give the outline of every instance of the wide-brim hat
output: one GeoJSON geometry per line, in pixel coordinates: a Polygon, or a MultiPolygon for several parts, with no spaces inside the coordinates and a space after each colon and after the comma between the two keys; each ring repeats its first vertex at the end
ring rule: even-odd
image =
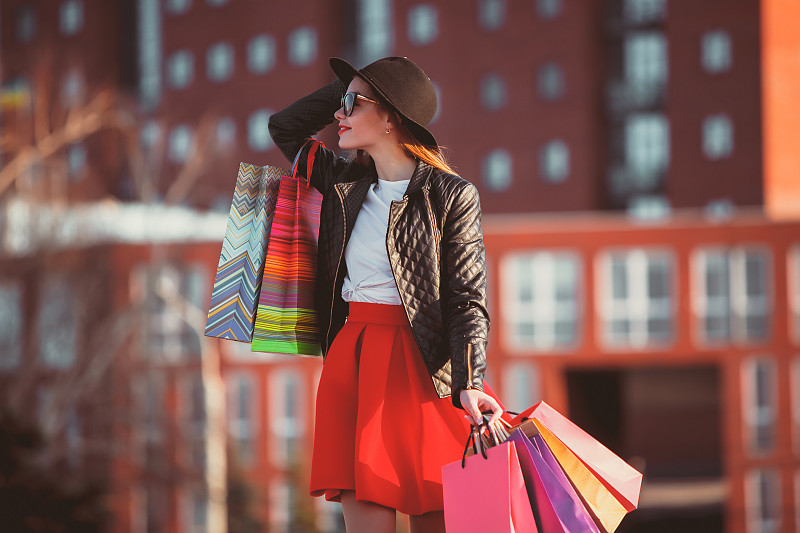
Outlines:
{"type": "Polygon", "coordinates": [[[437,108],[437,96],[432,83],[422,69],[406,57],[388,57],[380,59],[359,70],[341,58],[333,57],[329,61],[331,67],[339,79],[347,86],[354,77],[359,77],[371,87],[377,97],[387,104],[401,116],[403,124],[421,144],[439,148],[435,138],[426,128],[435,115],[437,108]]]}

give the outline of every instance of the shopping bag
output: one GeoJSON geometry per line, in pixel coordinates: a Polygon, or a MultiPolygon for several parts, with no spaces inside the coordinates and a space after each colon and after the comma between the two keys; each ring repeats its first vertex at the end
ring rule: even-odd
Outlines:
{"type": "Polygon", "coordinates": [[[255,313],[261,286],[261,277],[268,244],[280,179],[287,172],[277,167],[240,163],[225,234],[212,292],[204,335],[246,342],[252,341],[255,313]]]}
{"type": "Polygon", "coordinates": [[[442,467],[445,525],[447,531],[462,533],[538,533],[521,470],[515,446],[510,441],[485,450],[486,459],[480,453],[442,467]]]}
{"type": "Polygon", "coordinates": [[[310,138],[306,177],[297,175],[299,157],[305,147],[298,152],[291,175],[282,175],[280,183],[263,273],[261,291],[259,296],[251,350],[306,355],[320,355],[317,319],[314,302],[314,290],[316,275],[316,258],[320,211],[322,198],[320,193],[309,184],[315,154],[321,142],[310,138]]]}
{"type": "Polygon", "coordinates": [[[536,512],[541,533],[600,533],[592,517],[556,462],[540,435],[535,435],[531,439],[519,429],[513,432],[508,440],[514,443],[516,448],[532,507],[536,512]]]}
{"type": "Polygon", "coordinates": [[[637,507],[642,478],[642,474],[626,463],[619,457],[546,403],[540,402],[511,420],[512,424],[521,422],[528,418],[534,422],[544,441],[599,526],[606,532],[613,532],[627,513],[637,507]]]}

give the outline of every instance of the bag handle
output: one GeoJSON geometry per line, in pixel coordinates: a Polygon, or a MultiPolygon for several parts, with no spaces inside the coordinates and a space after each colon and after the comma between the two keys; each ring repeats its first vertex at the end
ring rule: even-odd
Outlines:
{"type": "Polygon", "coordinates": [[[297,154],[292,165],[293,172],[292,173],[292,178],[296,178],[299,160],[302,153],[308,143],[313,143],[309,150],[307,158],[306,181],[306,188],[310,183],[310,177],[313,169],[313,165],[316,153],[320,145],[324,147],[324,142],[312,137],[306,140],[297,154]]]}

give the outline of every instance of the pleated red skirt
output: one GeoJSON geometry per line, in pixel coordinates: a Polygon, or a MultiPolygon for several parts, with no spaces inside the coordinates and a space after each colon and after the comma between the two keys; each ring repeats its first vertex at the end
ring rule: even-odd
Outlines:
{"type": "Polygon", "coordinates": [[[438,398],[402,306],[350,302],[347,322],[335,339],[327,355],[318,387],[310,491],[313,496],[325,496],[327,500],[340,501],[341,491],[353,490],[358,500],[376,503],[412,515],[443,510],[442,466],[460,459],[470,428],[463,411],[453,406],[450,398],[438,398]]]}

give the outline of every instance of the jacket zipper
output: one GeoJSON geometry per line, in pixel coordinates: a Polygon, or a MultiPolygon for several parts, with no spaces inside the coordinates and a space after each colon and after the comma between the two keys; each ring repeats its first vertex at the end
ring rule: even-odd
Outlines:
{"type": "Polygon", "coordinates": [[[346,213],[343,196],[339,188],[334,185],[334,187],[339,197],[342,208],[343,220],[343,241],[334,275],[334,279],[332,285],[333,286],[331,298],[331,303],[329,315],[329,325],[325,336],[326,350],[329,346],[328,345],[330,333],[332,326],[333,312],[333,308],[335,300],[335,295],[339,269],[344,250],[344,242],[346,239],[346,229],[347,225],[346,218],[346,213]]]}
{"type": "Polygon", "coordinates": [[[467,379],[466,388],[470,389],[472,388],[472,384],[471,380],[472,376],[472,366],[471,362],[472,350],[472,344],[466,344],[466,357],[467,375],[467,379]]]}

